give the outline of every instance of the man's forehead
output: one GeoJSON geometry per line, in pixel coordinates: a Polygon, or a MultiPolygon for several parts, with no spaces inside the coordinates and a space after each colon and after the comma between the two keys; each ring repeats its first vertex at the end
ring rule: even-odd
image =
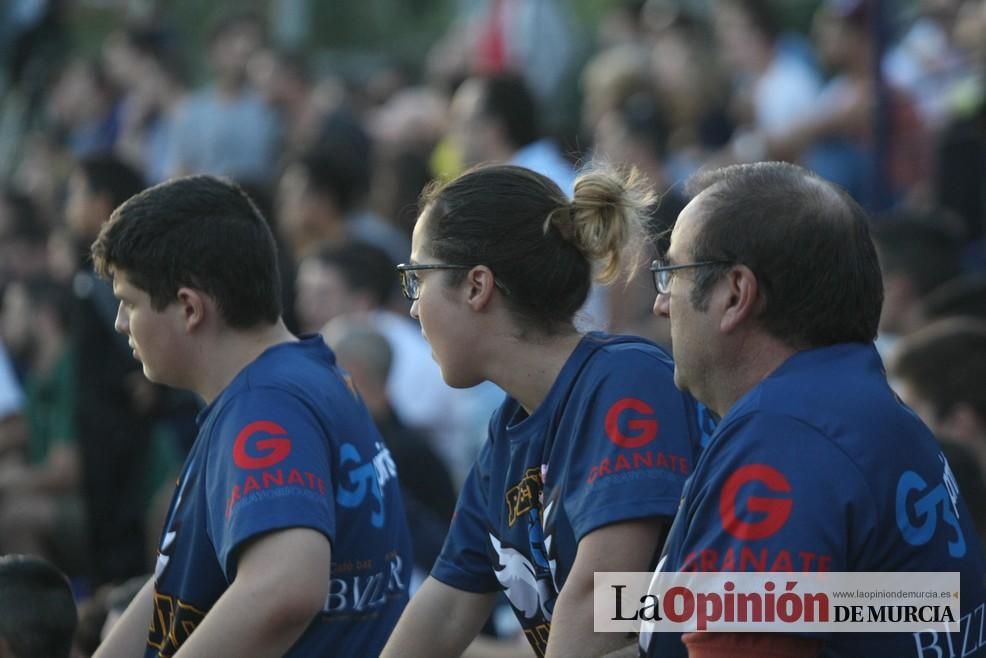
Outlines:
{"type": "Polygon", "coordinates": [[[679,214],[671,233],[669,254],[673,253],[677,254],[686,253],[694,242],[702,219],[703,203],[701,194],[691,200],[679,214]]]}

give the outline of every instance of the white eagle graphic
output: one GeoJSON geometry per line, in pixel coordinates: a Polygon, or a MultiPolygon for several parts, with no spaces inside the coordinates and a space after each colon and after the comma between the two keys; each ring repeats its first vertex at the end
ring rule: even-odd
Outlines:
{"type": "MultiPolygon", "coordinates": [[[[495,535],[489,534],[491,543],[498,556],[498,565],[493,571],[502,586],[510,603],[528,619],[532,619],[540,613],[546,621],[550,621],[554,601],[557,597],[558,588],[555,582],[556,561],[552,558],[548,563],[551,578],[546,578],[542,571],[541,578],[535,567],[525,555],[513,548],[505,546],[495,535]]],[[[546,554],[551,555],[552,536],[548,535],[544,540],[546,554]]],[[[544,517],[549,518],[553,505],[553,500],[544,510],[544,517]]]]}

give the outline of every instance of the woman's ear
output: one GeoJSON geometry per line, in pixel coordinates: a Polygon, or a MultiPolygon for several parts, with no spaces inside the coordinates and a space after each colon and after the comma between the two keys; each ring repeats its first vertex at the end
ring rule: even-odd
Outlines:
{"type": "Polygon", "coordinates": [[[493,272],[486,266],[480,265],[474,267],[468,272],[465,287],[467,297],[465,301],[476,311],[482,311],[489,303],[492,297],[495,286],[495,280],[493,272]]]}

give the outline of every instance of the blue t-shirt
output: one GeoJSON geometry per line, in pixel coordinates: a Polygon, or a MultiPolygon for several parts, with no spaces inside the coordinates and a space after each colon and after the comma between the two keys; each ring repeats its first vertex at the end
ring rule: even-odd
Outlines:
{"type": "Polygon", "coordinates": [[[529,416],[515,399],[507,398],[490,419],[489,437],[463,487],[447,540],[431,574],[438,580],[457,589],[479,593],[504,590],[535,652],[542,657],[546,648],[553,606],[574,562],[578,541],[595,529],[618,522],[649,517],[672,517],[700,440],[696,403],[673,386],[673,363],[662,349],[640,338],[593,334],[585,336],[567,361],[542,404],[529,416]]]}
{"type": "Polygon", "coordinates": [[[155,574],[155,602],[145,658],[172,656],[236,577],[237,551],[248,540],[271,531],[302,527],[322,532],[332,544],[331,582],[324,607],[286,657],[335,656],[362,658],[379,654],[405,605],[412,564],[409,538],[394,465],[367,411],[319,335],[271,347],[239,373],[198,418],[200,431],[179,479],[162,538],[155,574]]]}
{"type": "MultiPolygon", "coordinates": [[[[961,630],[957,633],[834,633],[826,635],[823,656],[881,658],[980,656],[986,654],[982,623],[985,597],[983,551],[948,464],[931,432],[888,386],[880,357],[871,345],[843,344],[797,353],[734,404],[718,426],[684,489],[681,507],[666,544],[661,571],[871,571],[876,572],[961,571],[961,630]]],[[[646,656],[663,658],[688,656],[679,634],[662,633],[640,637],[646,656]]]]}

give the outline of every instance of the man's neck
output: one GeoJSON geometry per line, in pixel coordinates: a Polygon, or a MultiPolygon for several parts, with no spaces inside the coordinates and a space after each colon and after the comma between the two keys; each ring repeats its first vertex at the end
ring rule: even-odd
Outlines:
{"type": "Polygon", "coordinates": [[[297,341],[296,337],[287,330],[282,321],[278,320],[276,324],[259,329],[245,331],[227,330],[208,348],[203,347],[200,351],[201,375],[191,388],[210,404],[232,381],[240,372],[269,348],[282,343],[297,341]]]}
{"type": "Polygon", "coordinates": [[[770,336],[757,336],[739,344],[734,352],[738,357],[733,364],[725,364],[720,368],[721,376],[714,388],[715,392],[707,405],[722,419],[741,398],[771,375],[779,367],[800,350],[798,350],[770,336]]]}

